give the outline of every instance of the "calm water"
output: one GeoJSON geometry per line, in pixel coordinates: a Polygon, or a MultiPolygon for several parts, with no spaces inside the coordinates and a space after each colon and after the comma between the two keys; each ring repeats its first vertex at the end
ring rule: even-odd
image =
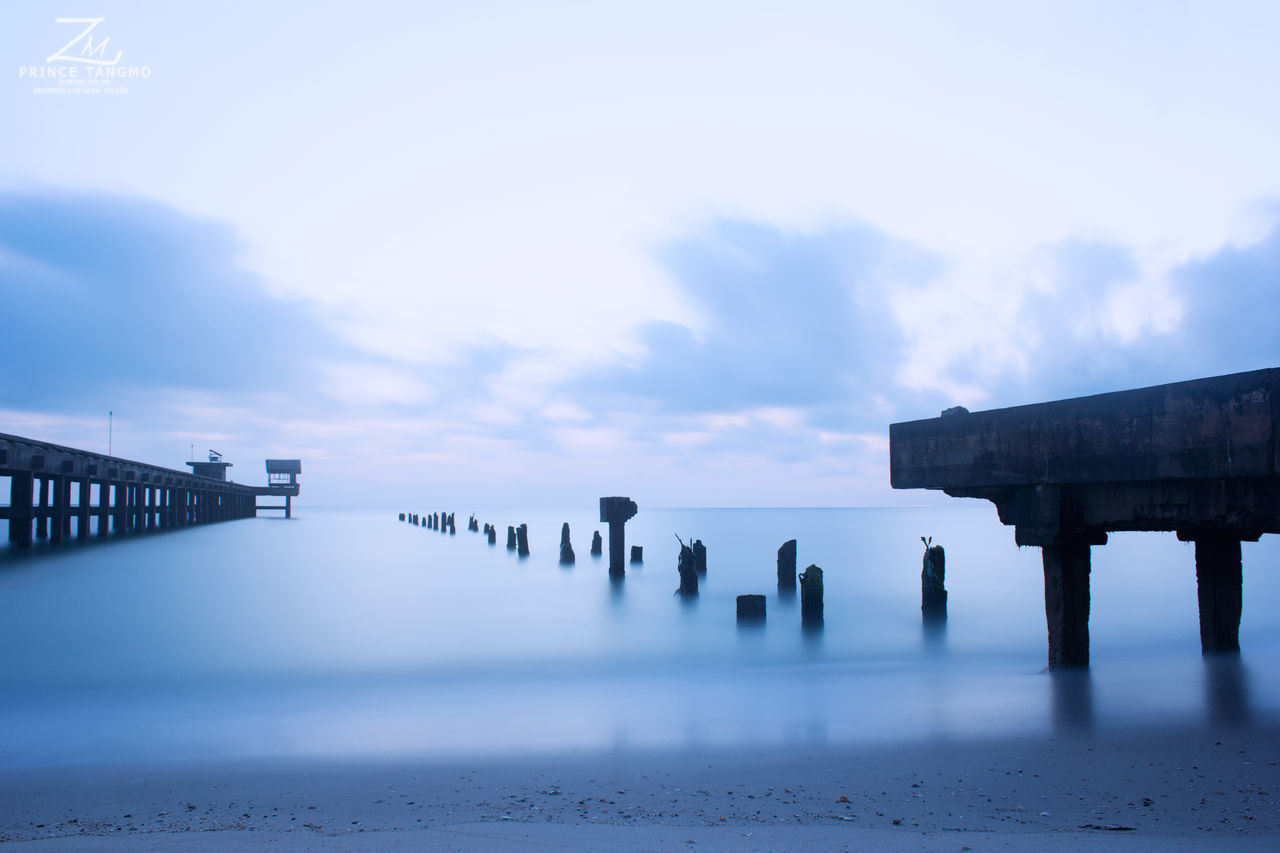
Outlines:
{"type": "Polygon", "coordinates": [[[645,508],[627,525],[628,543],[644,545],[646,564],[629,567],[624,585],[610,585],[605,560],[588,555],[596,508],[536,511],[455,507],[460,529],[455,537],[397,522],[396,511],[302,509],[292,521],[264,518],[25,555],[0,551],[0,764],[180,760],[235,756],[465,754],[653,746],[888,741],[1152,723],[1243,725],[1280,718],[1280,552],[1272,536],[1245,546],[1244,654],[1239,667],[1206,667],[1199,654],[1193,549],[1168,534],[1119,534],[1093,553],[1092,672],[1084,678],[1054,678],[1044,672],[1045,633],[1039,551],[1017,548],[987,503],[959,502],[945,509],[658,510],[645,508]],[[775,549],[789,537],[799,539],[799,565],[819,564],[826,575],[826,623],[821,634],[801,632],[798,600],[778,597],[775,549]],[[919,616],[921,534],[946,547],[951,619],[943,637],[926,638],[919,616]],[[701,538],[709,549],[701,596],[692,603],[676,599],[676,535],[701,538]],[[768,621],[763,629],[740,631],[735,624],[734,598],[746,592],[768,593],[768,621]],[[506,524],[529,523],[532,557],[522,560],[504,549],[506,524]],[[501,528],[496,547],[463,528],[469,511],[501,528]],[[571,522],[577,565],[557,565],[562,521],[571,522]]]}

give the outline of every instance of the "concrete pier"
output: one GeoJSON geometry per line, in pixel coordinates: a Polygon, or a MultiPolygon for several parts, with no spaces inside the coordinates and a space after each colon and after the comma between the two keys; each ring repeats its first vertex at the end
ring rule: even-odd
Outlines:
{"type": "Polygon", "coordinates": [[[133,531],[147,531],[252,517],[261,509],[286,509],[282,506],[260,506],[256,499],[263,494],[290,497],[297,494],[297,460],[291,460],[284,479],[277,483],[270,478],[267,486],[247,486],[225,480],[225,469],[231,463],[211,462],[188,463],[193,471],[179,471],[13,435],[0,434],[0,477],[8,478],[8,507],[0,506],[0,518],[8,522],[8,539],[15,547],[27,547],[39,539],[57,543],[87,538],[95,531],[99,537],[133,531]]]}
{"type": "Polygon", "coordinates": [[[952,496],[986,499],[994,503],[1002,523],[1015,527],[1016,544],[1042,548],[1049,663],[1052,670],[1089,665],[1090,547],[1105,545],[1110,531],[1173,531],[1184,541],[1194,542],[1202,650],[1206,654],[1237,653],[1243,594],[1240,543],[1280,529],[1280,370],[1274,368],[1139,389],[975,413],[953,408],[939,418],[895,424],[889,428],[892,487],[938,489],[952,496]]]}

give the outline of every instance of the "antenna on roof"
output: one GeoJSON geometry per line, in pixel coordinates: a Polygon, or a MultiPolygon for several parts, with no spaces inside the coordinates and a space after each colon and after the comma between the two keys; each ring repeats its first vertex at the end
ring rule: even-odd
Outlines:
{"type": "Polygon", "coordinates": [[[214,450],[210,449],[209,451],[209,462],[220,462],[222,458],[222,454],[214,450]]]}

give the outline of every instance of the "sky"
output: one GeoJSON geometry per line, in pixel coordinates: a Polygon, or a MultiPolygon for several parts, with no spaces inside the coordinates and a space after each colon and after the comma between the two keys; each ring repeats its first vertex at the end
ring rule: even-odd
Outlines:
{"type": "Polygon", "coordinates": [[[0,430],[101,451],[117,455],[172,467],[217,448],[240,482],[262,482],[264,457],[302,457],[303,503],[395,506],[576,506],[619,493],[651,506],[894,506],[938,499],[888,488],[888,425],[963,404],[973,411],[1280,365],[1280,62],[1280,5],[1248,2],[692,3],[169,2],[0,2],[0,358],[0,430]]]}

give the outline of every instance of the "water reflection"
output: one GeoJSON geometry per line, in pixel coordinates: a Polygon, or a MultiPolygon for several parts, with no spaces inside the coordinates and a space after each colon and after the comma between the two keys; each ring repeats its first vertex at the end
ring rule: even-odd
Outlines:
{"type": "Polygon", "coordinates": [[[946,652],[947,620],[933,620],[925,618],[922,624],[922,632],[924,649],[929,655],[935,656],[946,652]]]}
{"type": "Polygon", "coordinates": [[[804,645],[808,651],[816,651],[821,649],[825,632],[824,620],[820,619],[816,619],[808,622],[803,622],[801,626],[802,638],[804,645]]]}
{"type": "Polygon", "coordinates": [[[1248,672],[1237,654],[1205,656],[1204,661],[1204,688],[1208,719],[1212,724],[1235,728],[1247,727],[1252,719],[1248,672]]]}
{"type": "Polygon", "coordinates": [[[1051,672],[1050,676],[1052,688],[1052,716],[1054,729],[1061,732],[1079,732],[1093,730],[1095,719],[1093,688],[1091,673],[1086,669],[1071,669],[1051,672]]]}

